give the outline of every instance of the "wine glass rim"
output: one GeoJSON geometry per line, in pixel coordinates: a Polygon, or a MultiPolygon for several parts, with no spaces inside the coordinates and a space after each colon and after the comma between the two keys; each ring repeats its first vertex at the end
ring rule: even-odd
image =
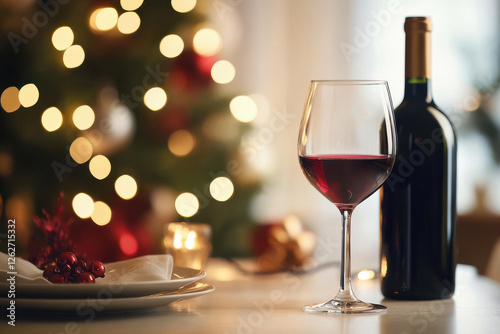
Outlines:
{"type": "Polygon", "coordinates": [[[381,84],[386,85],[389,83],[385,80],[364,80],[350,79],[348,80],[311,80],[311,83],[318,84],[342,85],[379,85],[381,84]]]}

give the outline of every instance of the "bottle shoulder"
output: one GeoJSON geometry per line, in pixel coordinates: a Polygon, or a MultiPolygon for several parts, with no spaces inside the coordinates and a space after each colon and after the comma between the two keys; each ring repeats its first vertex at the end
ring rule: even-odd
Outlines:
{"type": "Polygon", "coordinates": [[[395,123],[399,139],[401,140],[408,137],[431,137],[437,133],[445,138],[447,143],[451,147],[455,147],[456,143],[456,132],[448,116],[434,103],[410,103],[403,101],[395,110],[395,123]]]}
{"type": "Polygon", "coordinates": [[[451,125],[451,122],[448,116],[433,102],[426,102],[402,101],[400,105],[395,109],[395,116],[396,122],[401,121],[408,122],[406,123],[414,122],[418,123],[422,122],[442,124],[443,123],[447,123],[451,125]]]}

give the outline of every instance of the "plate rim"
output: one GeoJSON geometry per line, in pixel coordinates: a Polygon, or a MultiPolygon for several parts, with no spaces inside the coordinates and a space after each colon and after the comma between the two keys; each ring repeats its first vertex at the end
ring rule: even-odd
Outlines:
{"type": "MultiPolygon", "coordinates": [[[[210,283],[202,282],[192,282],[198,284],[203,284],[203,290],[199,291],[175,293],[164,291],[145,296],[130,297],[122,298],[113,298],[109,304],[104,305],[103,309],[97,313],[105,313],[138,310],[144,310],[162,307],[179,300],[191,298],[210,293],[215,291],[215,286],[210,283]],[[148,302],[158,302],[163,301],[167,303],[161,305],[155,304],[155,306],[148,305],[148,302]],[[158,293],[167,293],[164,295],[154,295],[158,293]],[[125,306],[128,304],[132,305],[129,307],[125,306]]],[[[22,304],[29,304],[50,303],[51,306],[45,310],[49,311],[56,311],[66,313],[75,312],[77,307],[83,303],[88,302],[87,298],[63,299],[37,298],[21,299],[22,303],[15,306],[21,310],[41,310],[41,307],[27,307],[22,304]]],[[[0,304],[9,303],[9,298],[0,297],[0,304]]]]}
{"type": "MultiPolygon", "coordinates": [[[[62,299],[74,299],[76,295],[82,298],[94,295],[107,288],[113,291],[115,286],[123,285],[123,290],[112,294],[114,298],[133,298],[159,292],[168,292],[177,290],[190,283],[192,283],[206,277],[206,272],[200,269],[188,268],[186,267],[174,266],[172,270],[172,275],[170,280],[143,281],[135,282],[116,282],[89,284],[60,284],[32,283],[16,282],[16,298],[29,299],[33,296],[47,296],[43,298],[62,299]],[[31,290],[30,296],[22,291],[24,289],[32,290],[41,289],[33,294],[31,290]],[[137,289],[143,289],[148,287],[146,294],[138,291],[136,292],[130,290],[137,289]],[[169,284],[173,288],[168,288],[169,284]]],[[[0,289],[8,286],[8,282],[1,282],[0,289]]]]}

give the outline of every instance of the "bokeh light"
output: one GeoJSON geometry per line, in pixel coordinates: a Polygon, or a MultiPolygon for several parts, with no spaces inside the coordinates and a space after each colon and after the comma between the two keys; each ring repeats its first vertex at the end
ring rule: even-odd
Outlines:
{"type": "Polygon", "coordinates": [[[118,30],[123,34],[129,34],[133,33],[139,29],[141,22],[141,20],[138,14],[134,12],[126,12],[122,14],[121,14],[118,19],[117,26],[118,30]]]}
{"type": "Polygon", "coordinates": [[[74,34],[71,28],[67,26],[62,26],[55,30],[53,34],[52,35],[52,43],[55,48],[60,51],[62,51],[66,49],[72,45],[74,40],[74,34]]]}
{"type": "Polygon", "coordinates": [[[216,83],[222,84],[226,84],[230,82],[234,79],[235,75],[235,69],[233,65],[233,64],[226,60],[221,60],[216,62],[213,66],[211,70],[211,75],[213,79],[216,83]]]}
{"type": "Polygon", "coordinates": [[[119,242],[120,248],[125,255],[132,256],[136,254],[138,250],[138,243],[134,235],[133,235],[129,233],[122,233],[120,237],[119,242]]]}
{"type": "Polygon", "coordinates": [[[161,41],[159,47],[160,51],[164,56],[168,58],[172,58],[176,57],[183,51],[184,47],[184,43],[181,37],[177,35],[173,34],[172,34],[165,36],[161,41]]]}
{"type": "Polygon", "coordinates": [[[0,98],[0,103],[3,109],[8,113],[10,113],[16,111],[20,106],[21,105],[19,99],[19,91],[16,87],[12,86],[7,88],[3,91],[3,92],[0,98]]]}
{"type": "Polygon", "coordinates": [[[184,156],[190,153],[193,149],[195,145],[196,141],[194,136],[187,130],[182,129],[176,131],[171,134],[168,140],[168,147],[171,152],[175,155],[181,157],[179,156],[184,156]]]}
{"type": "Polygon", "coordinates": [[[233,195],[234,191],[234,186],[230,179],[226,177],[218,177],[210,183],[209,189],[211,196],[216,200],[221,202],[226,201],[233,195]]]}
{"type": "Polygon", "coordinates": [[[219,33],[213,29],[207,28],[203,28],[198,31],[194,36],[193,41],[193,47],[196,53],[202,56],[212,56],[219,52],[222,46],[222,41],[221,37],[219,33]]]}
{"type": "Polygon", "coordinates": [[[132,198],[136,195],[138,187],[136,182],[134,178],[129,175],[126,175],[126,174],[121,176],[116,180],[115,185],[115,190],[118,195],[122,198],[127,200],[132,198]]]}
{"type": "Polygon", "coordinates": [[[108,158],[102,155],[96,155],[90,160],[89,164],[89,168],[90,172],[96,179],[100,180],[104,179],[110,174],[111,170],[111,164],[108,158]]]}
{"type": "Polygon", "coordinates": [[[156,111],[162,108],[166,105],[167,99],[167,95],[165,91],[161,88],[159,87],[153,87],[146,92],[144,96],[144,102],[146,106],[150,109],[154,111],[156,111]]]}
{"type": "Polygon", "coordinates": [[[54,107],[50,107],[44,111],[41,117],[41,121],[42,125],[48,132],[52,132],[60,128],[63,122],[63,118],[62,114],[58,108],[54,107]]]}
{"type": "Polygon", "coordinates": [[[26,108],[30,107],[36,104],[39,98],[39,91],[37,87],[32,83],[24,85],[19,91],[19,94],[18,98],[21,105],[26,108]]]}
{"type": "Polygon", "coordinates": [[[186,13],[192,10],[196,6],[197,2],[197,0],[171,0],[171,4],[173,9],[178,12],[181,13],[186,13]]]}
{"type": "Polygon", "coordinates": [[[197,198],[194,194],[186,192],[181,194],[176,198],[175,203],[175,207],[178,214],[184,217],[191,217],[197,213],[199,208],[199,202],[197,198]]]}
{"type": "Polygon", "coordinates": [[[96,26],[98,30],[105,31],[110,30],[116,26],[118,19],[118,13],[115,8],[109,7],[104,8],[100,9],[96,15],[96,26]]]}
{"type": "Polygon", "coordinates": [[[92,145],[89,140],[84,137],[80,137],[75,139],[71,145],[69,150],[71,158],[77,163],[82,164],[88,161],[91,157],[93,153],[93,149],[92,145]]]}
{"type": "Polygon", "coordinates": [[[91,14],[89,22],[92,29],[96,31],[107,31],[113,29],[117,25],[118,19],[118,13],[115,8],[111,7],[101,8],[97,9],[91,14]]]}
{"type": "Polygon", "coordinates": [[[372,270],[365,270],[367,269],[360,271],[358,274],[358,278],[361,280],[366,280],[373,279],[375,276],[375,272],[372,270]]]}
{"type": "Polygon", "coordinates": [[[470,94],[463,97],[462,102],[462,109],[466,111],[471,112],[477,110],[480,106],[481,100],[481,96],[478,90],[474,88],[474,94],[470,94]]]}
{"type": "Polygon", "coordinates": [[[237,96],[231,100],[230,105],[230,109],[231,113],[234,117],[236,119],[241,122],[247,123],[253,121],[256,117],[258,113],[257,106],[254,100],[247,96],[237,96]]]}
{"type": "Polygon", "coordinates": [[[93,124],[95,120],[95,114],[91,107],[87,105],[82,105],[75,109],[73,113],[72,119],[75,126],[80,130],[85,130],[91,127],[93,124]]]}
{"type": "Polygon", "coordinates": [[[68,68],[75,68],[81,65],[83,62],[85,58],[85,53],[83,48],[79,45],[72,45],[64,51],[63,57],[63,61],[64,65],[68,68]]]}
{"type": "Polygon", "coordinates": [[[79,193],[73,198],[72,205],[74,211],[77,216],[83,219],[89,218],[92,214],[94,210],[94,202],[92,198],[87,194],[83,193],[79,193]]]}
{"type": "Polygon", "coordinates": [[[143,4],[143,0],[120,0],[120,4],[123,9],[127,11],[133,11],[137,9],[143,4]]]}
{"type": "Polygon", "coordinates": [[[110,207],[105,203],[100,201],[96,201],[94,204],[94,208],[91,217],[95,224],[102,226],[107,225],[110,221],[112,216],[112,212],[110,207]]]}
{"type": "MultiPolygon", "coordinates": [[[[13,170],[14,165],[14,161],[13,157],[11,153],[6,151],[0,150],[0,177],[3,178],[8,178],[11,174],[13,170]]],[[[2,212],[1,205],[1,201],[0,202],[0,213],[2,212]]]]}

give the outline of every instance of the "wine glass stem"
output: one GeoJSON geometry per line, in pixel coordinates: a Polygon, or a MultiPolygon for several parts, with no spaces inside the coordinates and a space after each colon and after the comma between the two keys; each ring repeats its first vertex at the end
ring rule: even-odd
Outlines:
{"type": "Polygon", "coordinates": [[[352,210],[341,210],[342,218],[342,251],[340,281],[340,289],[338,293],[336,298],[345,301],[351,300],[349,301],[357,300],[352,291],[351,284],[351,249],[350,245],[351,225],[351,218],[352,210]]]}

